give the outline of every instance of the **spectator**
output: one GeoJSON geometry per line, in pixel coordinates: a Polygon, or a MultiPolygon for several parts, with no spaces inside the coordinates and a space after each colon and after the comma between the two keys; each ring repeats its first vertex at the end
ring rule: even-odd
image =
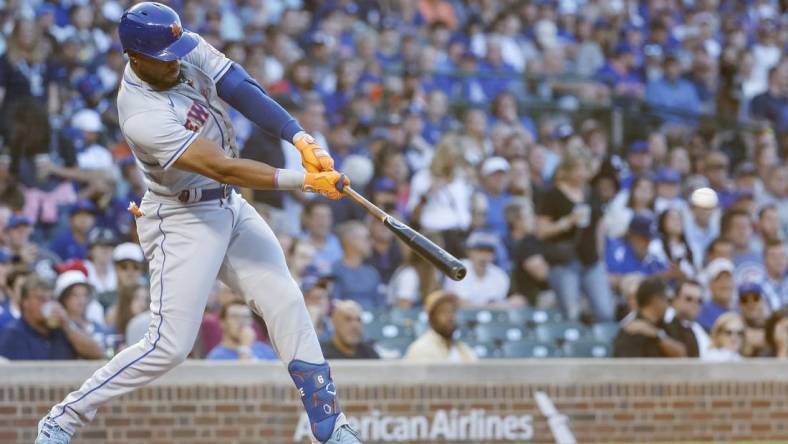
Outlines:
{"type": "Polygon", "coordinates": [[[108,305],[108,297],[117,290],[117,276],[112,261],[112,256],[114,248],[117,243],[117,239],[112,231],[106,228],[94,227],[88,234],[88,260],[85,261],[85,266],[88,273],[88,281],[95,291],[97,299],[101,302],[105,309],[108,305]]]}
{"type": "Polygon", "coordinates": [[[509,285],[509,277],[500,267],[496,266],[493,262],[498,241],[494,235],[480,231],[476,231],[470,234],[467,243],[467,252],[468,258],[463,260],[468,272],[464,279],[460,281],[447,280],[444,286],[444,290],[458,296],[462,307],[482,307],[499,306],[505,303],[509,285]]]}
{"type": "Polygon", "coordinates": [[[772,314],[767,321],[765,329],[766,331],[766,342],[770,350],[770,356],[781,358],[788,358],[788,307],[784,307],[772,314]]]}
{"type": "Polygon", "coordinates": [[[733,276],[734,270],[734,265],[730,260],[722,258],[718,258],[709,263],[704,272],[706,278],[708,283],[709,296],[704,304],[698,317],[698,322],[706,331],[710,331],[716,321],[722,314],[731,310],[733,301],[733,294],[735,289],[733,276]]]}
{"type": "Polygon", "coordinates": [[[622,239],[609,240],[605,251],[607,268],[613,286],[617,288],[622,276],[631,273],[640,273],[647,276],[663,273],[669,266],[663,259],[650,252],[649,246],[656,235],[653,220],[649,215],[643,215],[635,214],[629,224],[626,236],[622,239]]]}
{"type": "Polygon", "coordinates": [[[549,289],[548,281],[549,271],[549,265],[544,257],[542,244],[534,234],[535,226],[535,216],[529,200],[521,202],[512,202],[505,208],[511,238],[507,245],[512,263],[510,295],[520,295],[525,297],[530,306],[535,306],[537,302],[537,296],[541,292],[549,289]]]}
{"type": "Polygon", "coordinates": [[[304,228],[304,234],[302,238],[306,240],[315,247],[316,251],[313,260],[314,264],[323,271],[327,271],[331,269],[332,264],[341,259],[343,254],[342,248],[338,239],[331,231],[333,223],[332,211],[330,205],[324,200],[318,198],[309,201],[304,207],[302,220],[304,228]]]}
{"type": "Polygon", "coordinates": [[[788,253],[784,242],[778,241],[767,244],[764,248],[763,253],[764,274],[761,283],[766,301],[771,311],[775,311],[788,304],[788,270],[788,253]]]}
{"type": "Polygon", "coordinates": [[[654,276],[645,279],[639,286],[636,294],[637,304],[637,313],[636,318],[623,325],[613,343],[613,356],[621,358],[670,357],[682,357],[687,356],[687,351],[682,343],[670,337],[663,328],[665,311],[668,307],[668,287],[662,278],[654,276]]]}
{"type": "Polygon", "coordinates": [[[692,193],[690,197],[690,206],[689,211],[685,212],[684,217],[685,238],[690,247],[697,268],[701,268],[704,265],[702,259],[707,248],[711,243],[720,233],[719,222],[719,212],[716,211],[719,201],[716,192],[709,188],[699,188],[692,193]]]}
{"type": "Polygon", "coordinates": [[[5,251],[0,250],[0,332],[6,324],[19,317],[19,301],[17,295],[15,294],[12,282],[12,276],[17,273],[10,270],[10,258],[5,251]]]}
{"type": "Polygon", "coordinates": [[[768,87],[767,91],[754,97],[750,105],[750,112],[752,116],[762,118],[769,121],[776,132],[785,133],[788,129],[788,63],[783,62],[771,68],[768,75],[768,87]]]}
{"type": "Polygon", "coordinates": [[[459,298],[455,295],[442,291],[437,291],[430,294],[426,299],[424,305],[424,311],[428,314],[430,328],[410,345],[405,353],[404,360],[413,362],[422,361],[437,361],[451,363],[475,362],[477,358],[474,352],[468,345],[454,338],[454,333],[457,327],[456,318],[456,313],[459,306],[459,298]]]}
{"type": "Polygon", "coordinates": [[[738,287],[738,304],[740,313],[745,326],[744,346],[741,352],[743,356],[752,357],[765,356],[767,352],[767,348],[765,340],[765,325],[769,315],[769,310],[762,295],[762,288],[756,283],[746,283],[738,287]]]}
{"type": "Polygon", "coordinates": [[[731,181],[728,175],[729,167],[729,161],[728,156],[719,151],[712,151],[704,155],[702,162],[702,172],[707,181],[710,188],[714,190],[717,194],[720,206],[725,209],[729,209],[733,204],[738,194],[731,187],[731,181]]]}
{"type": "Polygon", "coordinates": [[[662,79],[651,81],[646,85],[645,98],[646,102],[654,108],[655,114],[661,118],[663,122],[675,124],[685,124],[689,122],[694,122],[696,118],[702,111],[702,104],[695,88],[691,82],[682,78],[683,69],[680,62],[675,54],[668,54],[665,58],[663,64],[663,75],[662,79]]]}
{"type": "Polygon", "coordinates": [[[289,249],[284,250],[288,252],[287,259],[288,267],[294,279],[300,283],[305,272],[310,265],[317,267],[313,264],[317,249],[309,240],[303,238],[301,239],[294,239],[289,249]]]}
{"type": "Polygon", "coordinates": [[[34,273],[26,278],[21,291],[20,305],[21,317],[6,326],[0,334],[0,355],[11,360],[57,360],[83,358],[94,359],[103,356],[103,351],[92,338],[73,326],[69,320],[66,310],[56,301],[52,299],[52,285],[46,280],[34,273]]]}
{"type": "Polygon", "coordinates": [[[509,162],[505,159],[501,157],[490,157],[483,162],[480,170],[481,176],[482,192],[488,202],[486,217],[487,226],[501,238],[507,235],[507,226],[504,213],[504,209],[510,201],[512,197],[506,190],[509,184],[510,178],[509,172],[510,168],[509,162]]]}
{"type": "Polygon", "coordinates": [[[596,321],[609,321],[613,319],[615,307],[598,249],[601,209],[596,201],[588,196],[589,173],[587,169],[588,154],[579,150],[569,150],[564,155],[555,173],[554,184],[542,196],[537,207],[536,235],[543,242],[545,258],[550,266],[549,280],[551,288],[555,291],[565,317],[570,320],[579,320],[581,288],[590,300],[596,321]]]}
{"type": "Polygon", "coordinates": [[[783,231],[788,233],[788,166],[780,165],[775,153],[775,158],[770,160],[772,163],[766,166],[766,174],[761,176],[764,187],[757,200],[758,206],[773,205],[777,208],[783,231]]]}
{"type": "Polygon", "coordinates": [[[625,43],[621,43],[615,47],[613,53],[606,63],[595,73],[594,79],[609,87],[617,95],[633,98],[642,98],[644,93],[643,80],[635,68],[635,60],[633,50],[631,46],[625,43]]]}
{"type": "Polygon", "coordinates": [[[674,275],[677,273],[681,276],[673,276],[694,279],[697,273],[694,263],[694,258],[691,250],[686,240],[680,211],[677,208],[669,207],[660,214],[658,219],[657,226],[658,237],[652,243],[649,247],[649,250],[664,263],[669,265],[671,271],[674,275]]]}
{"type": "Polygon", "coordinates": [[[366,310],[385,307],[386,303],[383,296],[380,276],[375,268],[363,262],[371,255],[371,246],[368,229],[363,223],[356,221],[346,221],[337,228],[337,235],[340,240],[344,254],[341,259],[333,264],[332,273],[335,277],[335,283],[333,299],[349,299],[357,302],[366,310]]]}
{"type": "Polygon", "coordinates": [[[87,258],[87,236],[89,231],[93,228],[95,221],[95,206],[91,201],[83,200],[76,203],[70,210],[69,225],[57,235],[50,245],[51,250],[63,260],[74,259],[81,259],[83,260],[87,258]]]}
{"type": "Polygon", "coordinates": [[[49,250],[31,240],[31,236],[33,228],[30,220],[24,216],[16,215],[12,215],[5,226],[6,236],[6,245],[9,251],[11,262],[15,269],[27,270],[46,271],[50,273],[54,266],[60,262],[60,258],[49,250]]]}
{"type": "Polygon", "coordinates": [[[741,283],[748,281],[760,281],[762,278],[762,268],[761,257],[755,252],[751,250],[752,234],[753,234],[752,221],[748,213],[740,210],[731,209],[725,212],[722,218],[721,225],[722,236],[731,242],[734,247],[734,255],[733,260],[735,267],[735,281],[741,283]]]}
{"type": "Polygon", "coordinates": [[[636,215],[653,215],[655,198],[653,181],[648,176],[637,176],[633,178],[630,188],[622,190],[618,194],[607,207],[605,217],[605,224],[608,237],[615,238],[621,237],[625,235],[627,227],[632,219],[636,215]]]}
{"type": "MultiPolygon", "coordinates": [[[[405,309],[421,306],[428,295],[441,288],[444,280],[443,274],[439,271],[428,261],[411,249],[407,249],[405,262],[395,272],[387,288],[387,301],[394,306],[405,309]]],[[[440,239],[428,233],[427,237],[440,246],[440,239]]]]}
{"type": "Polygon", "coordinates": [[[704,259],[704,265],[707,265],[716,259],[723,258],[733,262],[734,248],[732,243],[728,240],[722,237],[718,237],[712,241],[706,251],[704,259]]]}
{"type": "Polygon", "coordinates": [[[728,312],[723,314],[715,321],[710,333],[711,339],[711,348],[704,356],[704,361],[721,362],[734,362],[742,360],[741,351],[744,346],[745,332],[744,323],[740,315],[734,312],[728,312]]]}
{"type": "Polygon", "coordinates": [[[306,306],[311,318],[319,339],[322,341],[328,340],[333,334],[333,327],[329,314],[331,306],[330,296],[333,290],[333,284],[334,276],[321,273],[315,266],[309,266],[305,272],[301,281],[301,290],[304,296],[306,306]]]}
{"type": "Polygon", "coordinates": [[[753,236],[750,248],[751,250],[762,254],[766,244],[784,241],[784,235],[780,224],[779,215],[774,205],[767,205],[760,208],[758,212],[758,219],[756,223],[756,228],[757,236],[753,236]]]}
{"type": "MultiPolygon", "coordinates": [[[[622,176],[620,185],[621,189],[629,190],[632,186],[636,178],[647,176],[650,172],[653,162],[653,157],[650,151],[649,145],[646,141],[638,140],[631,143],[627,152],[626,163],[627,168],[625,172],[622,176]]],[[[650,197],[653,201],[653,189],[650,197]]]]}
{"type": "Polygon", "coordinates": [[[655,178],[655,194],[654,209],[657,214],[661,214],[665,211],[670,208],[680,211],[684,209],[686,204],[681,194],[681,175],[677,170],[667,167],[659,169],[655,178]]]}
{"type": "Polygon", "coordinates": [[[205,358],[211,360],[274,360],[278,359],[276,354],[270,346],[257,340],[257,336],[252,326],[252,312],[244,301],[234,300],[222,306],[220,317],[222,328],[222,342],[211,350],[205,358]]]}
{"type": "Polygon", "coordinates": [[[75,269],[64,272],[57,278],[54,289],[54,297],[65,309],[68,320],[72,328],[78,329],[85,335],[94,341],[98,354],[82,357],[90,359],[97,359],[105,357],[105,347],[112,346],[108,333],[104,326],[88,319],[86,315],[88,304],[93,298],[93,289],[84,273],[75,269]]]}
{"type": "Polygon", "coordinates": [[[125,287],[118,293],[117,304],[108,310],[107,317],[107,325],[112,327],[115,333],[124,338],[123,342],[128,345],[125,336],[127,329],[135,317],[146,312],[150,304],[150,293],[147,287],[140,285],[125,287]]]}
{"type": "Polygon", "coordinates": [[[336,302],[331,318],[334,329],[334,333],[329,340],[321,344],[325,359],[379,359],[380,357],[373,347],[363,341],[363,327],[361,319],[362,309],[358,303],[350,300],[336,302]]]}
{"type": "Polygon", "coordinates": [[[375,268],[379,273],[384,284],[388,284],[392,276],[403,260],[401,248],[394,235],[385,225],[375,218],[368,218],[368,226],[372,248],[370,257],[367,259],[367,263],[375,268]]]}
{"type": "MultiPolygon", "coordinates": [[[[128,287],[133,287],[145,282],[143,276],[145,264],[145,259],[141,247],[137,244],[127,242],[117,245],[114,249],[112,255],[112,259],[117,277],[117,286],[118,290],[128,287]]],[[[107,303],[111,304],[115,303],[115,298],[107,299],[107,303]]]]}
{"type": "Polygon", "coordinates": [[[667,310],[665,317],[665,331],[672,338],[682,343],[687,351],[687,357],[703,357],[709,347],[710,339],[707,333],[696,321],[703,303],[702,286],[697,281],[685,280],[679,283],[677,293],[671,300],[671,308],[667,310]]]}

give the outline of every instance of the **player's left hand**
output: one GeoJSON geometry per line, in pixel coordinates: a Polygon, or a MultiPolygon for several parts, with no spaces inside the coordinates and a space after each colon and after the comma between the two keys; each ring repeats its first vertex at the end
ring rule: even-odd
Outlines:
{"type": "Polygon", "coordinates": [[[326,172],[333,171],[334,167],[334,161],[330,156],[316,141],[312,136],[305,132],[299,132],[294,138],[294,144],[301,154],[303,166],[308,173],[326,172]]]}
{"type": "Polygon", "coordinates": [[[350,185],[350,180],[345,175],[335,171],[328,171],[330,172],[306,173],[304,180],[303,191],[318,193],[332,200],[339,200],[343,195],[344,186],[345,187],[350,185]]]}

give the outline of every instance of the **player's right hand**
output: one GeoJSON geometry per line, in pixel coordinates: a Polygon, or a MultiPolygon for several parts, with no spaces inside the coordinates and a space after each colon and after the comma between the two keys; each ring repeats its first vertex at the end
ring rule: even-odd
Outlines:
{"type": "Polygon", "coordinates": [[[333,200],[337,200],[344,196],[342,192],[345,186],[350,186],[350,181],[346,176],[335,171],[318,172],[317,173],[307,172],[304,177],[303,191],[308,192],[315,192],[333,200]]]}

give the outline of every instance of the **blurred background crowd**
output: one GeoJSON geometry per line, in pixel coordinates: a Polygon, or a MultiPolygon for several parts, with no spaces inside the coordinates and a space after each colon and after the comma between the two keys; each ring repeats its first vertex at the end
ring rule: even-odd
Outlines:
{"type": "MultiPolygon", "coordinates": [[[[184,24],[243,67],[331,153],[337,165],[374,203],[413,226],[467,263],[468,275],[461,283],[447,280],[348,200],[332,202],[301,193],[242,190],[277,233],[329,358],[393,358],[465,361],[493,357],[622,356],[686,356],[733,361],[752,356],[788,356],[788,252],[785,241],[788,227],[788,6],[784,0],[675,0],[176,0],[165,2],[180,12],[184,24]]],[[[138,245],[134,218],[125,208],[145,195],[145,183],[119,130],[115,100],[126,60],[117,40],[116,25],[128,0],[1,0],[0,17],[0,355],[10,359],[106,358],[144,335],[149,321],[146,260],[138,245]]],[[[216,359],[274,359],[263,321],[226,288],[217,283],[192,357],[216,359]]],[[[298,151],[232,112],[240,155],[282,168],[301,169],[298,151]]]]}

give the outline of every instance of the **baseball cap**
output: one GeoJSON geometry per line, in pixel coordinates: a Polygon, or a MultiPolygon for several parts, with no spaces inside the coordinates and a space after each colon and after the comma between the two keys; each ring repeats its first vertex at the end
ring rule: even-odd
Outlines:
{"type": "Polygon", "coordinates": [[[697,189],[691,194],[690,199],[691,204],[700,208],[710,209],[714,209],[718,206],[719,200],[716,192],[710,188],[706,187],[702,187],[697,189]]]}
{"type": "Polygon", "coordinates": [[[632,54],[633,50],[632,46],[627,43],[619,43],[614,49],[614,55],[618,56],[621,55],[628,54],[632,54]]]}
{"type": "Polygon", "coordinates": [[[634,142],[630,144],[628,153],[633,154],[637,154],[646,153],[650,150],[647,142],[640,140],[634,142]]]}
{"type": "Polygon", "coordinates": [[[561,123],[554,128],[552,132],[552,138],[561,140],[566,139],[574,135],[574,129],[570,124],[566,123],[561,123]]]}
{"type": "Polygon", "coordinates": [[[655,237],[655,233],[654,220],[651,216],[642,214],[635,214],[630,221],[628,228],[628,233],[642,236],[650,240],[655,237]]]}
{"type": "Polygon", "coordinates": [[[444,290],[436,290],[428,295],[425,299],[423,307],[425,312],[430,315],[438,305],[445,302],[449,302],[455,304],[455,306],[459,305],[459,298],[455,294],[443,291],[444,290]]]}
{"type": "Polygon", "coordinates": [[[56,299],[60,299],[67,290],[75,285],[85,285],[92,289],[92,285],[88,281],[86,275],[77,270],[69,270],[58,276],[55,284],[54,293],[56,299]]]}
{"type": "Polygon", "coordinates": [[[745,295],[752,294],[756,294],[761,296],[763,291],[761,286],[758,283],[750,281],[751,282],[746,282],[742,284],[738,287],[738,294],[740,299],[745,295]]]}
{"type": "Polygon", "coordinates": [[[487,176],[496,172],[506,172],[510,170],[510,165],[508,161],[502,157],[496,156],[485,159],[481,167],[481,176],[487,176]]]}
{"type": "Polygon", "coordinates": [[[751,162],[743,162],[736,167],[735,172],[735,177],[749,176],[753,176],[757,175],[757,169],[755,165],[751,162]]]}
{"type": "Polygon", "coordinates": [[[114,262],[131,261],[141,263],[145,260],[140,246],[134,243],[126,242],[115,247],[112,254],[112,259],[114,262]]]}
{"type": "Polygon", "coordinates": [[[117,239],[113,231],[107,228],[99,227],[94,227],[88,234],[88,246],[90,247],[98,245],[113,246],[117,243],[117,239]]]}
{"type": "Polygon", "coordinates": [[[62,274],[66,272],[71,270],[80,272],[86,276],[89,274],[86,266],[83,260],[74,258],[72,258],[58,264],[53,267],[58,274],[62,274]]]}
{"type": "Polygon", "coordinates": [[[92,132],[98,132],[103,129],[103,125],[99,113],[91,109],[82,109],[72,116],[71,125],[75,128],[81,131],[92,132]]]}
{"type": "Polygon", "coordinates": [[[726,272],[732,275],[734,271],[734,265],[729,259],[723,258],[716,258],[708,264],[705,270],[705,275],[709,281],[716,279],[721,273],[726,272]]]}
{"type": "Polygon", "coordinates": [[[31,221],[26,216],[20,215],[12,215],[9,219],[6,225],[6,230],[13,229],[20,226],[28,226],[32,225],[31,221]]]}
{"type": "Polygon", "coordinates": [[[658,183],[679,184],[681,181],[681,176],[679,172],[673,169],[669,168],[663,168],[659,169],[655,178],[655,182],[658,183]]]}
{"type": "Polygon", "coordinates": [[[496,236],[490,233],[479,231],[473,231],[468,238],[466,245],[468,249],[482,249],[486,250],[495,251],[498,244],[498,240],[496,236]]]}
{"type": "Polygon", "coordinates": [[[71,217],[81,212],[94,213],[96,209],[95,205],[89,200],[78,200],[71,208],[69,213],[71,217]]]}
{"type": "Polygon", "coordinates": [[[334,279],[334,275],[329,273],[322,272],[317,266],[313,265],[308,265],[304,271],[301,280],[301,289],[303,293],[309,291],[319,284],[321,281],[332,280],[334,279]]]}

